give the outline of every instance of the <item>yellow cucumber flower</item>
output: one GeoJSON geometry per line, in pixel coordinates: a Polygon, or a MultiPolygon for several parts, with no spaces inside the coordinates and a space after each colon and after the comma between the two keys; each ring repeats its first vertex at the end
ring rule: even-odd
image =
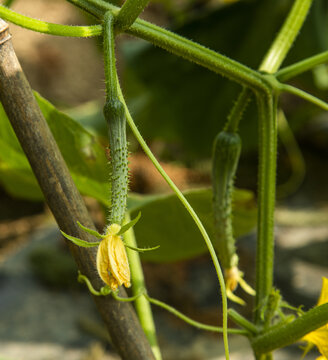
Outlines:
{"type": "Polygon", "coordinates": [[[120,235],[116,235],[121,230],[121,226],[117,224],[112,224],[108,228],[106,235],[100,243],[97,254],[97,269],[101,279],[113,290],[115,290],[124,283],[124,287],[130,287],[130,270],[125,247],[120,235]]]}
{"type": "MultiPolygon", "coordinates": [[[[328,360],[328,322],[327,324],[305,335],[302,340],[306,341],[311,345],[315,345],[319,351],[323,355],[316,359],[319,360],[328,360]]],[[[322,287],[320,296],[318,301],[317,306],[328,303],[328,278],[323,277],[322,287]]]]}

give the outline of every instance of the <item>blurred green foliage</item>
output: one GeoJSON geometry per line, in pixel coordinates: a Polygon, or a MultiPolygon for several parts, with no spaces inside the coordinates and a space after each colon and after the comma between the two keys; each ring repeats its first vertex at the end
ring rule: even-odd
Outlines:
{"type": "MultiPolygon", "coordinates": [[[[169,143],[178,143],[183,151],[185,160],[195,160],[210,157],[214,137],[222,128],[229,112],[241,88],[237,85],[209,71],[141,41],[133,42],[122,43],[122,48],[126,62],[123,82],[125,93],[132,108],[135,119],[142,133],[147,140],[161,139],[169,143]]],[[[177,33],[202,44],[253,68],[257,68],[285,18],[293,2],[288,0],[243,1],[211,11],[203,12],[183,25],[172,30],[177,33]]],[[[328,37],[324,35],[328,30],[328,8],[327,1],[317,0],[294,46],[286,60],[285,65],[315,54],[328,48],[328,37]]],[[[252,103],[240,125],[241,136],[243,143],[243,151],[254,150],[257,144],[257,118],[256,107],[252,103]]],[[[307,105],[299,107],[299,116],[294,117],[292,113],[293,123],[303,124],[313,113],[315,107],[307,105]]],[[[311,73],[298,79],[298,85],[303,86],[320,97],[326,94],[316,90],[311,73]]]]}
{"type": "MultiPolygon", "coordinates": [[[[154,262],[166,262],[182,260],[192,258],[201,254],[206,253],[207,249],[205,243],[202,239],[199,230],[192,219],[175,194],[152,196],[132,196],[129,200],[128,206],[133,218],[140,210],[143,216],[134,228],[139,247],[152,247],[160,245],[159,249],[152,251],[141,253],[141,259],[154,262]]],[[[243,190],[235,189],[233,196],[233,224],[234,234],[237,238],[249,232],[256,226],[257,212],[254,197],[251,192],[243,190]]],[[[200,218],[213,242],[214,247],[216,246],[214,238],[214,223],[212,207],[212,190],[208,188],[186,191],[184,194],[200,218]]]]}
{"type": "Polygon", "coordinates": [[[41,282],[50,287],[57,289],[78,289],[80,284],[76,281],[77,267],[71,255],[67,252],[57,246],[47,244],[49,245],[39,246],[29,255],[29,262],[32,270],[35,275],[41,282]]]}
{"type": "MultiPolygon", "coordinates": [[[[42,112],[45,117],[76,184],[81,193],[95,198],[104,204],[110,206],[110,185],[108,179],[108,162],[105,155],[104,149],[93,136],[78,123],[59,111],[46,100],[36,93],[35,95],[42,112]]],[[[41,200],[43,197],[33,173],[6,115],[0,104],[0,180],[5,189],[14,196],[32,200],[41,200]]]]}

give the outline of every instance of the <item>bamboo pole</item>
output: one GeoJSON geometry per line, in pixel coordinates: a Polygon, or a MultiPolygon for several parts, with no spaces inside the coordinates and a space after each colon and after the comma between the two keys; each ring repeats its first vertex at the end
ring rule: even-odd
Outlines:
{"type": "MultiPolygon", "coordinates": [[[[85,240],[90,241],[90,236],[79,228],[76,222],[78,220],[87,227],[94,229],[94,225],[88,213],[82,198],[75,185],[58,147],[35,99],[31,88],[21,68],[12,45],[11,37],[7,23],[0,19],[0,99],[8,117],[38,181],[47,203],[53,214],[61,230],[67,233],[85,240]]],[[[150,360],[154,359],[151,349],[131,304],[118,302],[109,296],[105,297],[100,296],[94,299],[111,337],[112,341],[123,360],[150,360]]],[[[90,279],[95,288],[99,288],[103,285],[97,273],[95,262],[95,248],[81,248],[69,243],[70,249],[80,271],[90,279]]],[[[126,292],[122,288],[119,296],[125,296],[126,292]]]]}

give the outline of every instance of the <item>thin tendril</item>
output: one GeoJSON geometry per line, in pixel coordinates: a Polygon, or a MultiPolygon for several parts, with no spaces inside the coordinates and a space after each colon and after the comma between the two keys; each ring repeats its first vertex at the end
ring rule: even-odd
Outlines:
{"type": "Polygon", "coordinates": [[[227,330],[227,322],[228,318],[227,311],[227,302],[225,282],[221,268],[212,243],[204,227],[196,213],[182,193],[173,182],[163,169],[151,151],[138,130],[130,114],[124,99],[119,83],[118,84],[118,94],[121,101],[124,104],[126,112],[126,119],[134,135],[148,157],[159,172],[174,192],[178,198],[190,214],[201,233],[210,253],[217,275],[220,285],[222,300],[223,324],[223,336],[225,351],[226,360],[229,360],[229,352],[227,330]]]}

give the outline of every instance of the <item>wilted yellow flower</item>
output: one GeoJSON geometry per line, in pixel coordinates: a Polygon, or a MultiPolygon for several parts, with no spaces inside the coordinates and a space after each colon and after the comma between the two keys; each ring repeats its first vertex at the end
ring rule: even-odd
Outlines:
{"type": "Polygon", "coordinates": [[[97,266],[98,272],[102,280],[113,290],[115,290],[123,284],[127,287],[130,287],[130,270],[125,247],[120,235],[117,235],[121,228],[119,224],[111,224],[108,228],[106,235],[99,245],[97,256],[97,266]]]}
{"type": "Polygon", "coordinates": [[[234,266],[229,269],[225,269],[224,272],[225,281],[227,297],[232,301],[241,305],[245,305],[246,304],[244,300],[240,298],[233,293],[236,289],[239,284],[243,290],[247,293],[253,296],[256,294],[254,290],[247,283],[243,278],[244,273],[240,271],[237,266],[234,266]]]}
{"type": "MultiPolygon", "coordinates": [[[[315,330],[305,335],[302,339],[317,347],[319,351],[322,355],[316,360],[328,360],[328,323],[322,327],[315,330]]],[[[322,280],[323,280],[321,293],[318,301],[317,306],[328,303],[328,278],[323,277],[322,280]]]]}

